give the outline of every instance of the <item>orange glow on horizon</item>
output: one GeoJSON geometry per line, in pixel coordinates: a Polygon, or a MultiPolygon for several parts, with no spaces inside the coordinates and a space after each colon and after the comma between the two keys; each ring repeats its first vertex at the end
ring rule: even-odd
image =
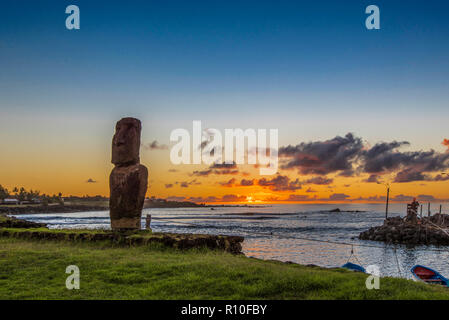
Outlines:
{"type": "MultiPolygon", "coordinates": [[[[296,203],[382,203],[387,191],[385,185],[365,182],[367,176],[345,177],[330,175],[332,183],[326,185],[306,184],[297,190],[289,191],[275,191],[269,186],[258,185],[257,181],[264,178],[258,175],[258,171],[254,166],[246,165],[239,166],[239,173],[231,175],[223,175],[193,176],[192,172],[208,168],[203,165],[185,165],[173,166],[167,160],[167,151],[151,152],[141,149],[141,162],[149,168],[149,186],[147,197],[167,198],[175,196],[184,197],[186,201],[213,204],[261,204],[296,203]],[[235,195],[239,197],[237,201],[221,201],[222,197],[227,195],[235,195]],[[340,194],[348,197],[335,200],[329,199],[332,194],[340,194]],[[242,179],[253,182],[246,186],[239,185],[242,179]],[[235,177],[235,181],[230,187],[223,184],[235,177]],[[297,199],[287,200],[290,195],[298,196],[297,199]],[[215,197],[217,201],[207,201],[207,197],[215,197]],[[197,201],[191,198],[201,197],[205,201],[197,201]],[[299,197],[304,197],[303,202],[299,197]]],[[[18,150],[18,158],[0,157],[0,183],[10,191],[15,187],[37,190],[50,195],[61,192],[65,196],[73,195],[78,196],[109,196],[109,174],[113,167],[108,150],[100,152],[91,152],[69,149],[59,150],[60,153],[45,153],[39,148],[32,150],[18,150]]],[[[415,197],[421,195],[431,195],[440,203],[449,198],[449,180],[444,181],[419,181],[407,183],[391,183],[391,201],[395,203],[394,197],[401,195],[415,197]]],[[[305,181],[314,176],[301,176],[295,171],[282,170],[280,174],[295,180],[305,181]]],[[[385,175],[384,182],[392,178],[385,175]]],[[[276,176],[269,176],[268,180],[276,176]]]]}

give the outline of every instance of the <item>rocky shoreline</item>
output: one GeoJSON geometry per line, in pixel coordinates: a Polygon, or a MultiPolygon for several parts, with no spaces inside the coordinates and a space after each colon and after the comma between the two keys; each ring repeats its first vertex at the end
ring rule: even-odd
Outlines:
{"type": "Polygon", "coordinates": [[[384,221],[383,225],[370,228],[370,229],[359,234],[359,239],[364,240],[380,241],[382,242],[398,244],[419,245],[449,245],[449,215],[445,214],[435,214],[435,215],[428,217],[409,219],[409,217],[394,217],[388,218],[384,221]]]}
{"type": "Polygon", "coordinates": [[[47,227],[47,225],[43,223],[38,223],[24,220],[15,218],[16,217],[11,217],[1,216],[0,214],[0,228],[38,228],[47,227]]]}
{"type": "Polygon", "coordinates": [[[4,206],[0,207],[0,214],[34,214],[57,213],[71,213],[75,212],[98,211],[106,211],[110,208],[102,206],[78,205],[63,205],[33,206],[22,206],[18,207],[12,206],[4,206]]]}
{"type": "MultiPolygon", "coordinates": [[[[80,212],[103,211],[109,211],[109,206],[87,205],[74,205],[51,205],[45,206],[41,205],[15,206],[0,206],[0,214],[16,215],[23,214],[34,214],[69,213],[80,212]]],[[[143,209],[150,208],[188,208],[192,207],[205,208],[209,208],[213,210],[214,208],[235,207],[239,207],[256,208],[259,206],[243,205],[194,205],[196,206],[188,205],[183,205],[163,204],[159,205],[153,204],[151,205],[145,205],[143,209]]]]}

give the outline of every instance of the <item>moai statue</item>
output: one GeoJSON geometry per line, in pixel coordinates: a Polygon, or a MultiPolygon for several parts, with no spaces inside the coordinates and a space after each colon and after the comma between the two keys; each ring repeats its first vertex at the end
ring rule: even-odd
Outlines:
{"type": "Polygon", "coordinates": [[[132,118],[124,118],[116,123],[116,131],[112,141],[112,162],[115,166],[110,175],[110,208],[111,228],[114,230],[119,230],[140,229],[141,223],[141,214],[147,189],[148,171],[146,167],[140,164],[139,152],[140,146],[141,123],[138,119],[132,118]]]}

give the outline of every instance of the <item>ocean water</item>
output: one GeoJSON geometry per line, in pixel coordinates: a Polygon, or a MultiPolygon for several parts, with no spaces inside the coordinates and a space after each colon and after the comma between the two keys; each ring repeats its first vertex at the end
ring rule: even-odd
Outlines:
{"type": "MultiPolygon", "coordinates": [[[[168,232],[237,235],[244,237],[243,251],[246,256],[284,261],[290,261],[302,264],[311,264],[327,267],[339,267],[348,261],[353,247],[354,254],[350,261],[364,266],[375,265],[379,267],[382,276],[412,278],[410,268],[417,263],[430,266],[449,278],[449,247],[390,245],[382,243],[357,239],[358,234],[373,226],[382,224],[385,216],[385,206],[380,204],[283,204],[254,207],[246,207],[202,208],[144,209],[142,223],[143,227],[146,214],[152,214],[151,228],[156,232],[168,232]],[[343,211],[338,213],[328,211],[338,207],[343,211]],[[325,242],[327,241],[345,243],[345,245],[325,242]],[[348,212],[358,210],[364,212],[348,212]]],[[[19,215],[22,219],[49,224],[49,228],[109,228],[109,211],[61,214],[41,214],[19,215]]],[[[391,204],[389,216],[405,216],[406,204],[391,204]]],[[[431,208],[433,212],[437,211],[436,205],[431,208]]]]}

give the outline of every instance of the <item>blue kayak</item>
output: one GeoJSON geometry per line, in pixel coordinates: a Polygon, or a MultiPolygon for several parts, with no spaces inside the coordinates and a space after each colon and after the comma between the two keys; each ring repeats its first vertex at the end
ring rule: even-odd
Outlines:
{"type": "Polygon", "coordinates": [[[359,265],[349,262],[348,262],[341,267],[344,268],[354,271],[366,273],[366,272],[365,268],[359,265]]]}
{"type": "Polygon", "coordinates": [[[411,271],[414,277],[418,280],[423,281],[427,283],[444,285],[449,287],[449,280],[436,271],[428,267],[427,267],[420,265],[416,265],[411,268],[411,271]]]}

